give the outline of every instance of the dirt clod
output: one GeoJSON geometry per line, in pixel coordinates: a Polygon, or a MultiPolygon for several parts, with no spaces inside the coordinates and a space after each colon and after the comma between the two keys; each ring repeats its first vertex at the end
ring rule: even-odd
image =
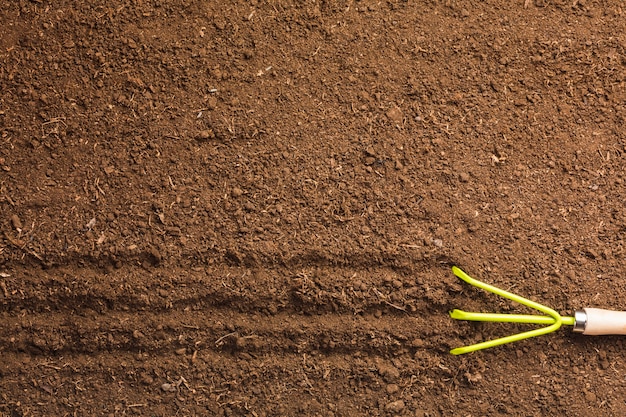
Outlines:
{"type": "Polygon", "coordinates": [[[379,373],[385,380],[390,382],[395,381],[400,377],[400,372],[397,368],[392,365],[384,363],[380,363],[378,366],[378,371],[379,373]]]}
{"type": "Polygon", "coordinates": [[[398,400],[386,404],[385,406],[385,410],[391,413],[396,414],[400,413],[401,412],[405,409],[405,404],[403,400],[398,400]]]}
{"type": "Polygon", "coordinates": [[[400,389],[398,385],[396,384],[388,384],[386,387],[386,392],[391,395],[397,393],[400,389]]]}

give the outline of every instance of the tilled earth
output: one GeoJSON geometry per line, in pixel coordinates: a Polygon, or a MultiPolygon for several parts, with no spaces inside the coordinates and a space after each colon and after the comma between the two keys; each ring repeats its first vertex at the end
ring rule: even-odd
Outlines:
{"type": "Polygon", "coordinates": [[[452,309],[528,313],[526,309],[463,284],[449,270],[457,264],[474,277],[548,305],[567,316],[582,307],[623,308],[626,290],[624,259],[626,155],[626,12],[621,1],[553,0],[488,1],[338,0],[237,0],[225,2],[185,0],[97,1],[0,0],[0,415],[5,416],[303,416],[620,416],[626,414],[625,338],[576,336],[568,330],[463,356],[450,356],[449,349],[529,329],[527,325],[454,322],[447,314],[452,309]]]}

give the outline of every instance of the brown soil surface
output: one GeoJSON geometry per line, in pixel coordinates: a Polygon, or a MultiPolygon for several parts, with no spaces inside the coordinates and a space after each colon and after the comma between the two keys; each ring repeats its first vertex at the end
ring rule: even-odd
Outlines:
{"type": "Polygon", "coordinates": [[[541,302],[568,316],[581,307],[623,308],[626,295],[624,257],[626,233],[625,181],[626,9],[621,1],[565,0],[468,1],[360,0],[144,0],[136,1],[0,0],[0,415],[5,416],[365,416],[626,416],[626,338],[576,336],[566,329],[550,335],[458,357],[447,353],[452,348],[521,331],[528,326],[458,322],[446,315],[454,307],[477,311],[528,312],[523,308],[463,284],[449,270],[455,263],[477,278],[541,302]]]}

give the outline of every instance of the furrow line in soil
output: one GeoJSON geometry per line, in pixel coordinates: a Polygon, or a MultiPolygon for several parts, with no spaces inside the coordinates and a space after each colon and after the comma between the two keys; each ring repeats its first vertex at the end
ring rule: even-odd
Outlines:
{"type": "Polygon", "coordinates": [[[138,312],[112,312],[108,314],[68,315],[67,312],[3,317],[0,329],[0,344],[4,352],[27,352],[37,355],[59,356],[69,354],[109,351],[149,352],[156,355],[177,352],[182,355],[207,350],[222,352],[245,353],[252,355],[270,352],[274,354],[322,351],[341,353],[361,351],[385,354],[403,352],[441,343],[439,334],[445,327],[453,327],[445,316],[437,317],[383,315],[379,317],[344,314],[332,314],[312,315],[281,313],[272,316],[245,313],[241,314],[219,309],[207,309],[202,311],[138,312]]]}
{"type": "Polygon", "coordinates": [[[104,275],[97,270],[86,268],[77,271],[61,268],[53,270],[23,270],[0,280],[0,312],[14,314],[64,311],[76,314],[92,311],[102,314],[111,311],[166,311],[170,309],[190,309],[219,308],[242,312],[259,312],[271,315],[280,312],[287,312],[315,314],[332,312],[345,313],[374,313],[378,310],[401,314],[427,314],[431,311],[442,313],[449,309],[453,298],[461,292],[447,268],[428,268],[417,274],[403,274],[388,268],[359,269],[338,267],[308,268],[295,271],[286,268],[274,269],[231,267],[222,267],[207,270],[123,268],[104,275]],[[442,278],[429,285],[426,280],[430,275],[442,278]]]}
{"type": "Polygon", "coordinates": [[[162,268],[173,268],[202,269],[207,265],[218,265],[229,267],[263,268],[267,269],[286,268],[294,269],[318,267],[323,268],[351,268],[355,269],[388,268],[399,273],[411,274],[424,268],[457,264],[449,255],[432,248],[418,246],[415,253],[403,246],[380,249],[365,249],[353,252],[331,247],[299,249],[295,248],[286,252],[270,251],[254,247],[236,248],[228,247],[209,251],[199,248],[169,256],[155,247],[140,251],[121,250],[113,254],[100,252],[67,254],[59,255],[33,252],[25,247],[11,247],[15,250],[24,250],[27,256],[19,256],[19,261],[12,259],[3,259],[3,269],[7,271],[25,269],[35,271],[43,269],[50,270],[71,268],[78,270],[88,268],[108,274],[120,268],[135,268],[147,270],[162,268]]]}

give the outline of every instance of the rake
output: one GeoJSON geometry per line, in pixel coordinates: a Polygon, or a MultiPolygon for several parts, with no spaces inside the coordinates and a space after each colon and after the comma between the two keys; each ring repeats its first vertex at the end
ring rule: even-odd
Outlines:
{"type": "Polygon", "coordinates": [[[529,315],[468,312],[456,309],[450,312],[451,318],[459,320],[488,322],[525,323],[530,324],[547,325],[545,327],[467,346],[451,349],[450,354],[459,355],[518,341],[551,333],[556,331],[563,325],[573,326],[573,332],[588,335],[626,335],[626,312],[607,310],[595,308],[586,308],[575,312],[574,317],[562,316],[551,308],[525,298],[472,278],[458,267],[454,266],[452,270],[457,277],[471,285],[536,310],[545,315],[529,315]]]}

